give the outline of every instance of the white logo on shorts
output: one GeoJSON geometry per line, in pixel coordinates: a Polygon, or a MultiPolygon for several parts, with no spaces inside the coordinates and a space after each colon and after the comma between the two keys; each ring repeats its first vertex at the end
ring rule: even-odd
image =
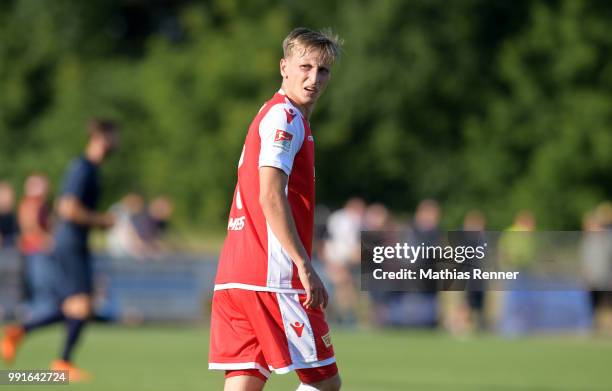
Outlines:
{"type": "Polygon", "coordinates": [[[321,337],[323,341],[323,342],[328,349],[332,344],[331,339],[329,332],[321,337]]]}

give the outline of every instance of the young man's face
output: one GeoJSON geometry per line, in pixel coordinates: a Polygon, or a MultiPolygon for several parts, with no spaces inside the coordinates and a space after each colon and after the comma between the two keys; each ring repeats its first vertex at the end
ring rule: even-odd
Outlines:
{"type": "Polygon", "coordinates": [[[103,159],[107,158],[115,152],[118,146],[118,134],[115,132],[110,132],[104,134],[100,133],[96,134],[92,137],[92,142],[99,147],[96,147],[99,149],[103,159]]]}
{"type": "Polygon", "coordinates": [[[331,75],[331,64],[322,62],[320,52],[316,49],[312,49],[304,51],[303,47],[298,46],[293,49],[293,54],[287,58],[281,59],[280,68],[283,79],[282,87],[287,96],[299,106],[306,107],[312,106],[323,92],[326,87],[331,75]]]}

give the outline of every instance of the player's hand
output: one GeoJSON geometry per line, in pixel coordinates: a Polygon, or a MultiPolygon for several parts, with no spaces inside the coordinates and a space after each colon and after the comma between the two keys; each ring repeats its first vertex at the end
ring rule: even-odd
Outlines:
{"type": "Polygon", "coordinates": [[[307,261],[303,267],[298,268],[298,276],[306,292],[306,299],[303,305],[307,308],[311,308],[326,307],[329,299],[328,294],[321,280],[310,263],[307,261]]]}

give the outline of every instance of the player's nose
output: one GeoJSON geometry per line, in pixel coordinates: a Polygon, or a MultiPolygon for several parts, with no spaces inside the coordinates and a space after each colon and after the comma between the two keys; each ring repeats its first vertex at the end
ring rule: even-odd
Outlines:
{"type": "Polygon", "coordinates": [[[313,67],[308,74],[308,80],[311,84],[312,85],[317,84],[318,86],[319,80],[319,73],[316,67],[313,67]]]}

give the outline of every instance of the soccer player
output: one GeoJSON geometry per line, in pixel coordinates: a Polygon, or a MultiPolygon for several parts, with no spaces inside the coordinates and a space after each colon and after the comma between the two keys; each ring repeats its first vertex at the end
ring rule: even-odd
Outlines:
{"type": "Polygon", "coordinates": [[[225,390],[257,391],[262,389],[271,372],[284,373],[295,370],[301,382],[297,390],[339,390],[340,382],[328,326],[323,311],[328,301],[328,294],[310,262],[312,243],[315,202],[314,141],[308,120],[318,99],[330,80],[332,65],[339,54],[341,42],[337,36],[304,28],[296,28],[283,41],[284,57],[280,60],[281,88],[260,110],[250,125],[238,166],[238,180],[230,212],[227,236],[220,256],[212,305],[209,369],[225,370],[225,390]]]}
{"type": "Polygon", "coordinates": [[[58,204],[59,221],[54,234],[54,248],[52,252],[55,272],[50,282],[57,297],[57,308],[43,317],[39,317],[22,325],[7,326],[0,346],[3,359],[9,364],[13,361],[17,348],[25,335],[39,328],[61,321],[66,321],[66,339],[60,358],[52,362],[51,369],[58,370],[69,370],[70,382],[88,380],[90,376],[86,371],[79,369],[72,364],[72,353],[91,312],[92,278],[92,265],[88,243],[88,234],[91,228],[108,228],[114,223],[112,215],[95,211],[100,192],[100,185],[98,168],[115,148],[117,143],[117,127],[113,122],[106,120],[92,120],[88,126],[89,138],[84,155],[74,160],[70,165],[65,175],[58,204]]]}

